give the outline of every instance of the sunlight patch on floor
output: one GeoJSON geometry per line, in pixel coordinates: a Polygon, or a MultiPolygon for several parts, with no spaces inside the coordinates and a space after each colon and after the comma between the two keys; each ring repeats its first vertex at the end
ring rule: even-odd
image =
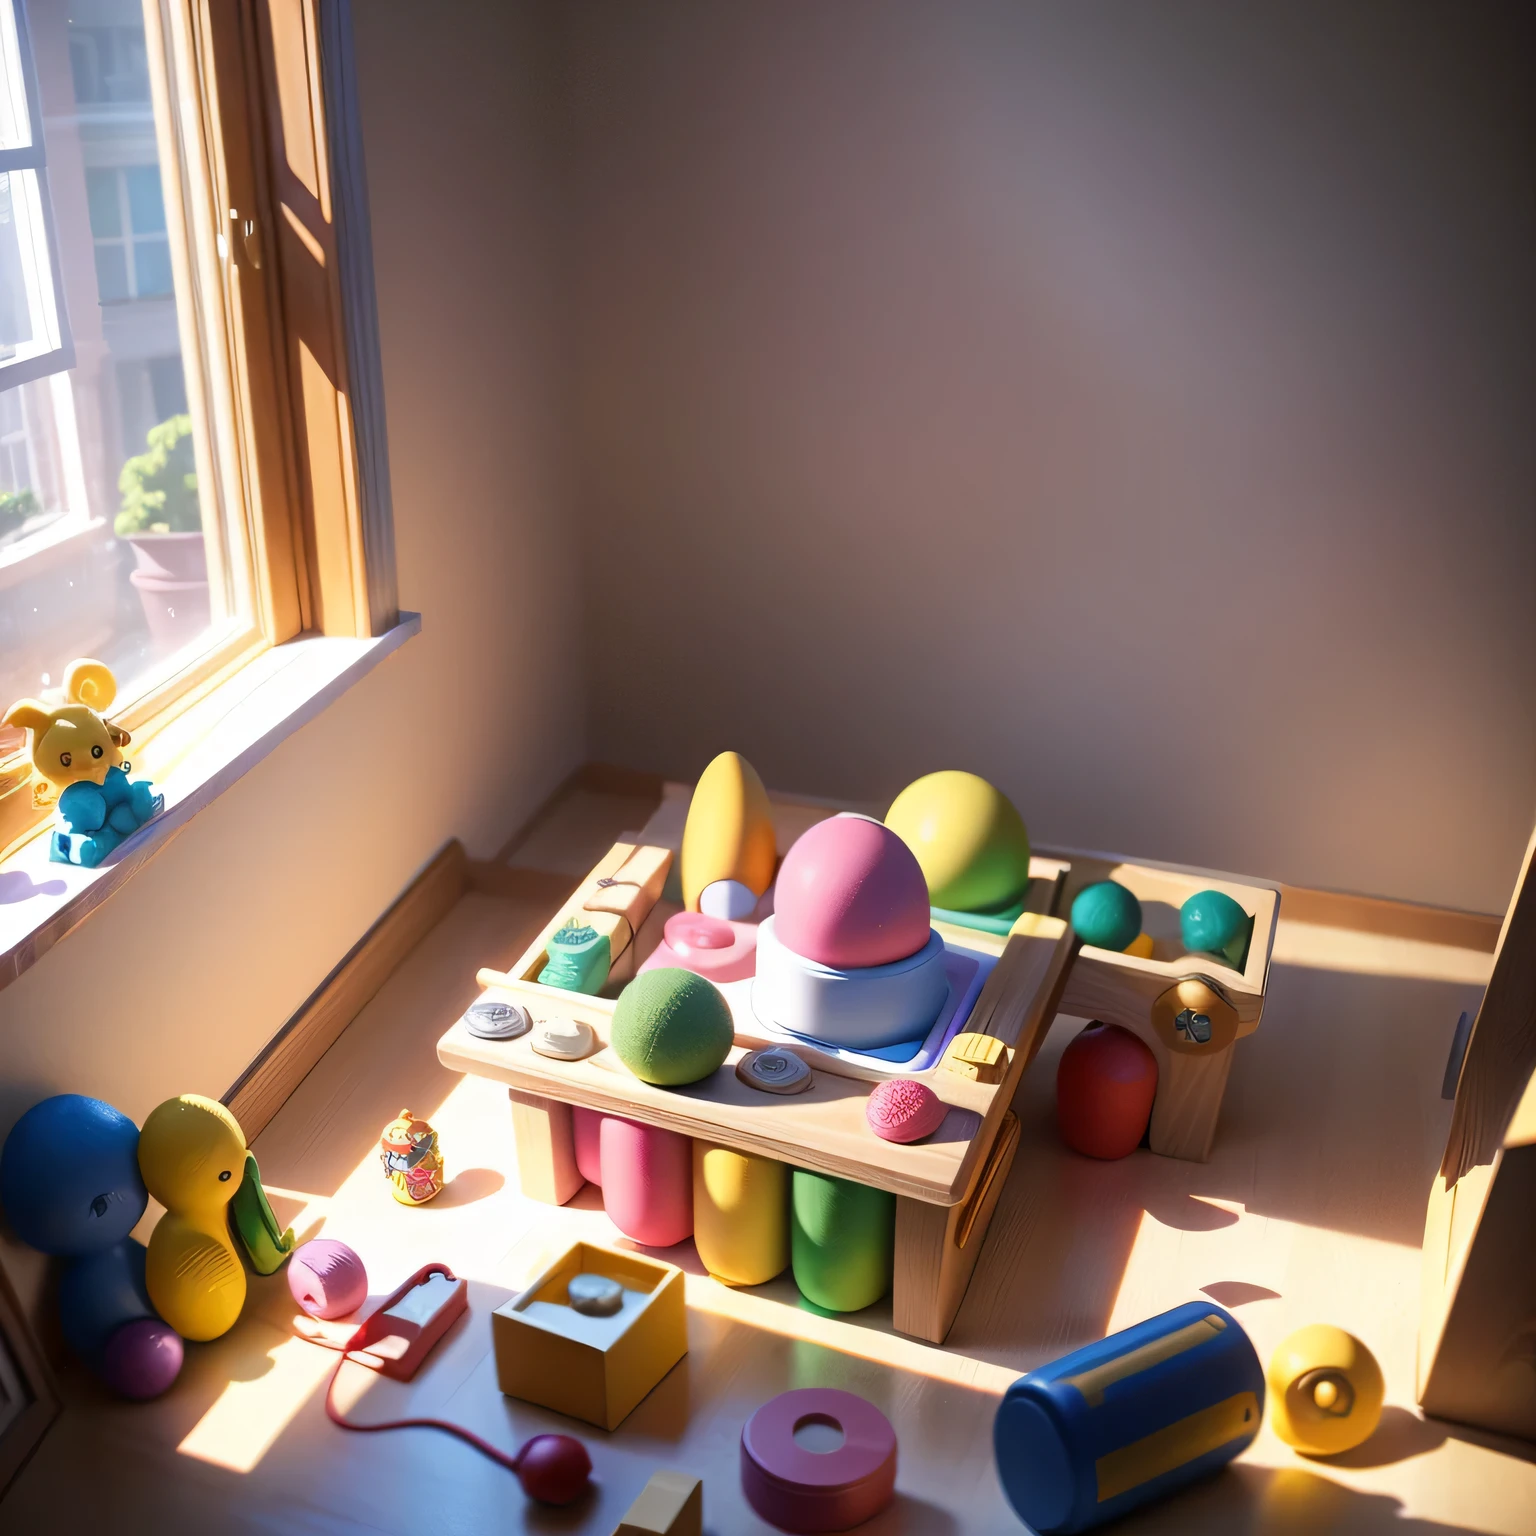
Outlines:
{"type": "Polygon", "coordinates": [[[339,1356],[294,1336],[279,1340],[266,1352],[270,1366],[253,1380],[232,1380],[177,1447],[178,1453],[233,1471],[245,1473],[255,1468],[304,1403],[317,1391],[321,1391],[339,1356]]]}

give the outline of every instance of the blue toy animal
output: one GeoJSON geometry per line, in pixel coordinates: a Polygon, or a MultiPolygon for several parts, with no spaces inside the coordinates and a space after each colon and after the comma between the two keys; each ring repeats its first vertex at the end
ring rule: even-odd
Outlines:
{"type": "Polygon", "coordinates": [[[50,859],[94,868],[126,838],[164,809],[164,799],[147,780],[129,781],[130,766],[120,751],[131,740],[128,732],[102,715],[116,698],[116,680],[105,664],[86,658],[71,663],[64,676],[65,703],[53,707],[25,698],[6,710],[2,723],[30,731],[34,806],[43,807],[57,795],[57,829],[51,838],[50,859]]]}
{"type": "Polygon", "coordinates": [[[139,1132],[131,1120],[107,1103],[71,1093],[48,1098],[28,1110],[12,1128],[0,1152],[0,1203],[12,1228],[27,1245],[64,1260],[59,1283],[59,1312],[66,1343],[93,1371],[128,1396],[149,1397],[169,1386],[181,1366],[181,1340],[158,1318],[145,1285],[145,1248],[129,1235],[147,1207],[148,1195],[138,1167],[139,1132]]]}

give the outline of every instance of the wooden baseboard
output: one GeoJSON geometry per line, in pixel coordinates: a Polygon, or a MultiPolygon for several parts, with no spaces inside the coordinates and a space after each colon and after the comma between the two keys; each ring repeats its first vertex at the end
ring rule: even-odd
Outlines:
{"type": "Polygon", "coordinates": [[[366,934],[291,1019],[279,1031],[222,1098],[239,1122],[248,1143],[254,1140],[276,1112],[412,948],[454,905],[469,885],[469,862],[462,844],[452,839],[366,934]]]}

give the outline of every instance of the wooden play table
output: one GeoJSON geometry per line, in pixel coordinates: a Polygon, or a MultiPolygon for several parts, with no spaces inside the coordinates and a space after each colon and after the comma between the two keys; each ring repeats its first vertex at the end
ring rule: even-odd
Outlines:
{"type": "MultiPolygon", "coordinates": [[[[1227,884],[1258,915],[1246,974],[1204,975],[1216,967],[1189,957],[1145,960],[1080,949],[1061,910],[1075,871],[1065,859],[1034,858],[1025,914],[1006,937],[935,922],[944,941],[996,959],[963,1029],[1000,1040],[1006,1066],[996,1082],[973,1081],[935,1063],[920,1071],[846,1056],[767,1032],[738,998],[732,1009],[736,1040],[726,1064],[700,1084],[666,1089],[639,1081],[608,1048],[615,996],[574,993],[540,983],[548,939],[570,918],[597,922],[612,934],[616,955],[607,992],[614,995],[661,940],[664,923],[680,906],[662,895],[672,856],[670,847],[621,841],[600,860],[510,969],[478,972],[487,996],[523,1005],[536,1022],[558,1016],[590,1024],[600,1044],[594,1053],[574,1063],[536,1054],[529,1035],[506,1043],[480,1039],[460,1020],[439,1040],[438,1057],[449,1068],[505,1082],[509,1086],[521,1186],[529,1197],[562,1205],[579,1191],[571,1106],[610,1113],[724,1146],[886,1190],[897,1202],[892,1303],[895,1328],[931,1342],[943,1342],[958,1310],[1018,1144],[1019,1125],[1010,1108],[1019,1083],[1074,982],[1104,1018],[1135,1028],[1152,1045],[1170,1090],[1153,1126],[1172,1155],[1206,1156],[1236,1036],[1256,1025],[1278,904],[1273,891],[1227,884]],[[941,1129],[917,1145],[881,1141],[865,1124],[864,1106],[873,1081],[906,1075],[927,1083],[950,1108],[941,1129]],[[1204,1060],[1189,1060],[1161,1027],[1156,999],[1181,984],[1202,986],[1215,1001],[1216,1030],[1204,1060]],[[743,1084],[733,1069],[743,1054],[770,1044],[792,1049],[813,1069],[813,1087],[795,1096],[770,1095],[743,1084]]],[[[1151,900],[1201,888],[1195,877],[1121,864],[1114,875],[1151,900]]],[[[830,810],[799,806],[780,842],[830,810]]]]}

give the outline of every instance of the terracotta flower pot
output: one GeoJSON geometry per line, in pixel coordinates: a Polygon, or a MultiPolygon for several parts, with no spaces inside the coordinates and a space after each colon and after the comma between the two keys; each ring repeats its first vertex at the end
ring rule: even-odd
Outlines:
{"type": "Polygon", "coordinates": [[[128,576],[140,596],[152,640],[160,651],[173,652],[191,641],[209,625],[211,614],[204,534],[199,531],[127,535],[126,540],[133,550],[137,567],[128,576]]]}

